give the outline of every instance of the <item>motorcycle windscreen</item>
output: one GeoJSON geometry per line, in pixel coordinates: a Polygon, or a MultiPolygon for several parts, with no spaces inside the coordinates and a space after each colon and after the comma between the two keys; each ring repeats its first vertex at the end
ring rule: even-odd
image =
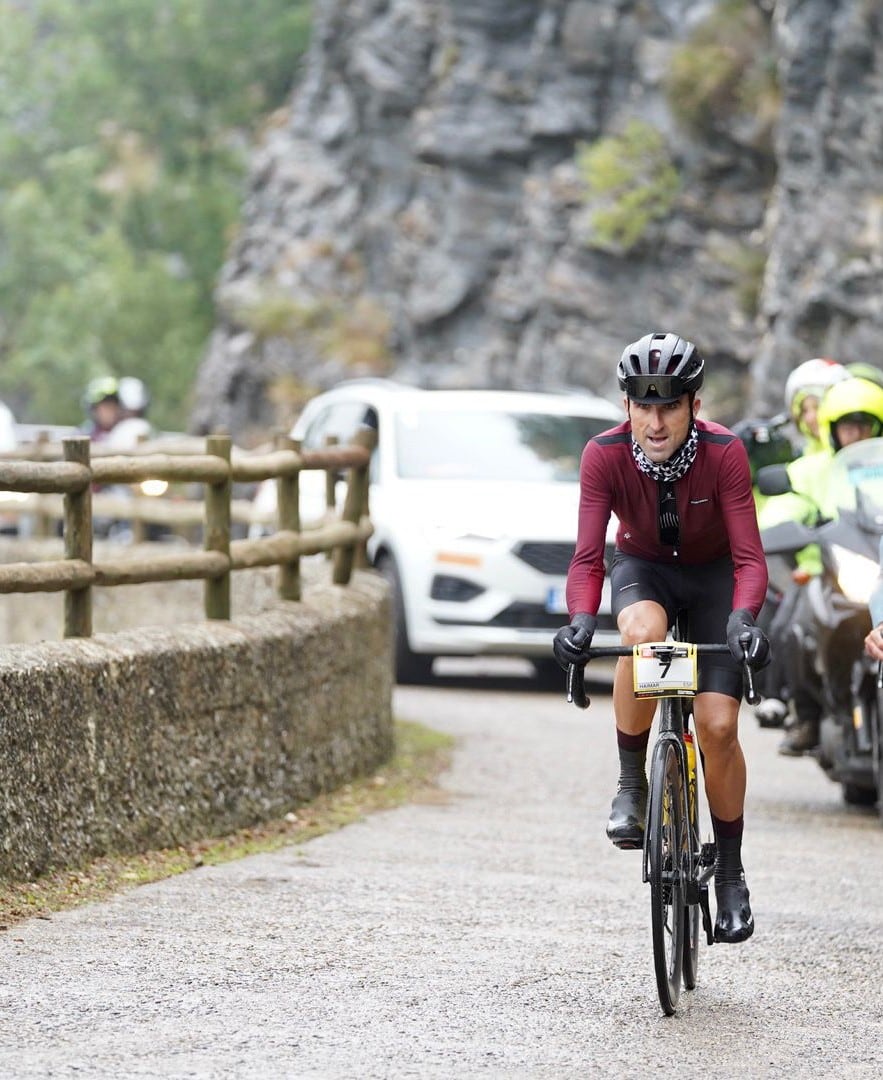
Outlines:
{"type": "Polygon", "coordinates": [[[826,516],[837,517],[838,511],[847,510],[855,511],[863,529],[883,535],[883,438],[873,438],[851,444],[835,454],[828,476],[823,505],[826,516]]]}

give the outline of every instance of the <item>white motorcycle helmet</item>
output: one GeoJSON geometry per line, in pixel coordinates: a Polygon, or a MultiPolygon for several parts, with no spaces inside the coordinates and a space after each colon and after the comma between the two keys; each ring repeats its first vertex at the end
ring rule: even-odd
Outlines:
{"type": "Polygon", "coordinates": [[[800,420],[803,402],[807,396],[813,396],[820,400],[829,387],[850,377],[846,368],[838,362],[824,358],[814,358],[801,363],[788,376],[785,387],[785,405],[799,431],[804,435],[810,435],[800,420]]]}

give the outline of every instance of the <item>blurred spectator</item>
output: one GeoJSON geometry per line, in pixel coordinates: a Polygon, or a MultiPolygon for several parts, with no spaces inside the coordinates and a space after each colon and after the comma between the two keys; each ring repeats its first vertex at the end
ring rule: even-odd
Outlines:
{"type": "Polygon", "coordinates": [[[146,416],[150,403],[149,391],[141,379],[127,375],[119,380],[119,398],[122,409],[122,416],[109,435],[107,441],[108,446],[121,451],[133,450],[138,443],[153,436],[153,429],[146,416]]]}
{"type": "Polygon", "coordinates": [[[123,417],[123,406],[121,402],[119,381],[113,376],[103,376],[91,380],[86,387],[82,401],[87,417],[83,430],[92,441],[106,441],[110,433],[123,417]]]}
{"type": "Polygon", "coordinates": [[[119,396],[124,412],[124,418],[146,417],[150,402],[149,392],[144,382],[139,377],[125,376],[119,380],[119,396]]]}

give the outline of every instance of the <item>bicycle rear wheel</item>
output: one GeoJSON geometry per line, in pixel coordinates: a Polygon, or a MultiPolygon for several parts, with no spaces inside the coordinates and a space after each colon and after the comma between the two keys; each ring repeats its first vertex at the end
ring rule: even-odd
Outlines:
{"type": "Polygon", "coordinates": [[[663,738],[656,744],[650,773],[648,827],[647,832],[648,878],[651,890],[652,935],[655,971],[659,1001],[666,1016],[674,1013],[679,999],[683,969],[687,912],[685,900],[685,873],[684,856],[687,820],[684,792],[685,787],[680,754],[675,740],[663,738]]]}

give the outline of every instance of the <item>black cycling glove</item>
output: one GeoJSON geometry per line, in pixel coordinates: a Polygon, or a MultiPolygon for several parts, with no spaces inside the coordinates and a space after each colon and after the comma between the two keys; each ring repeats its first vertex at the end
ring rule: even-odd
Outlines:
{"type": "Polygon", "coordinates": [[[728,617],[726,633],[727,644],[733,657],[741,663],[745,658],[752,667],[758,669],[765,667],[770,661],[770,648],[768,639],[762,629],[758,627],[751,613],[746,609],[735,609],[728,617]]]}
{"type": "Polygon", "coordinates": [[[572,664],[586,663],[586,653],[590,646],[597,624],[597,618],[593,615],[586,613],[578,613],[573,616],[570,624],[559,629],[553,641],[553,652],[558,663],[565,670],[572,664]]]}

